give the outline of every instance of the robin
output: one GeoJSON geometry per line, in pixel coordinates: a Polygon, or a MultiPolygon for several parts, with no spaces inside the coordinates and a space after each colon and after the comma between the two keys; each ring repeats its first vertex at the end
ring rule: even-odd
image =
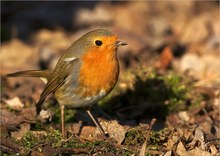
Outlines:
{"type": "Polygon", "coordinates": [[[118,79],[119,75],[119,64],[117,58],[117,48],[121,46],[128,45],[124,42],[118,41],[118,37],[109,31],[101,29],[99,29],[89,32],[81,37],[77,40],[63,53],[58,62],[53,70],[36,70],[22,71],[6,75],[8,76],[17,77],[17,76],[28,77],[39,77],[46,78],[47,82],[43,91],[40,96],[40,98],[36,105],[37,114],[39,114],[41,110],[41,106],[45,99],[49,94],[53,93],[60,106],[61,110],[61,117],[62,133],[63,137],[65,136],[64,115],[64,108],[67,107],[76,108],[83,107],[87,108],[86,111],[100,131],[105,135],[104,130],[90,112],[90,108],[93,104],[97,102],[110,93],[114,87],[118,79]]]}

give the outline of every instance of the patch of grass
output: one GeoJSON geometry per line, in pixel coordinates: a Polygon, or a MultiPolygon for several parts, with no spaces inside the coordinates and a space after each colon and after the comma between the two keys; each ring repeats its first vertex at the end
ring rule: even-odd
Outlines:
{"type": "Polygon", "coordinates": [[[124,145],[133,146],[131,145],[139,146],[137,145],[141,146],[144,143],[145,139],[145,134],[147,134],[147,129],[143,127],[137,126],[137,127],[130,129],[126,134],[125,139],[123,143],[124,145]]]}
{"type": "Polygon", "coordinates": [[[117,155],[126,156],[134,154],[134,151],[128,151],[128,150],[116,147],[111,143],[110,142],[106,142],[102,141],[101,143],[100,141],[98,145],[97,143],[95,147],[94,145],[92,152],[91,150],[91,154],[94,153],[99,153],[101,155],[117,155]]]}
{"type": "Polygon", "coordinates": [[[150,144],[155,146],[155,144],[158,148],[158,146],[162,146],[162,145],[166,140],[167,142],[167,137],[170,130],[169,130],[166,128],[163,129],[159,131],[151,131],[149,141],[150,144]]]}
{"type": "Polygon", "coordinates": [[[16,114],[20,112],[19,110],[14,109],[10,106],[7,105],[6,108],[9,112],[16,114]]]}
{"type": "Polygon", "coordinates": [[[48,133],[46,136],[37,136],[35,135],[31,132],[27,132],[25,136],[22,138],[21,143],[25,148],[30,149],[34,149],[40,152],[42,152],[43,145],[49,144],[50,145],[53,147],[65,146],[65,143],[67,143],[63,141],[62,134],[57,130],[53,130],[49,132],[48,133]]]}
{"type": "MultiPolygon", "coordinates": [[[[123,145],[129,146],[141,147],[146,139],[148,133],[148,129],[145,127],[138,126],[129,130],[126,135],[125,139],[123,143],[123,145]]],[[[145,147],[149,150],[163,151],[164,149],[162,148],[165,148],[163,144],[166,143],[167,140],[170,134],[168,133],[171,131],[166,128],[159,131],[155,131],[151,130],[150,133],[147,143],[147,147],[145,147]]]]}
{"type": "Polygon", "coordinates": [[[62,143],[62,135],[58,130],[54,130],[50,132],[49,132],[46,138],[45,137],[45,142],[50,142],[52,146],[52,147],[56,147],[61,145],[62,143]]]}
{"type": "Polygon", "coordinates": [[[191,91],[190,90],[190,87],[187,88],[183,81],[181,77],[175,74],[169,74],[171,75],[159,77],[160,80],[161,78],[164,82],[167,88],[167,95],[166,99],[164,99],[167,105],[168,112],[171,113],[186,109],[186,107],[185,103],[187,100],[187,92],[191,91]]]}
{"type": "Polygon", "coordinates": [[[44,139],[37,137],[30,132],[27,132],[23,138],[21,139],[21,143],[25,148],[30,149],[36,149],[40,152],[42,151],[41,146],[44,142],[44,139]]]}
{"type": "Polygon", "coordinates": [[[59,131],[55,130],[48,132],[47,136],[45,136],[39,137],[34,135],[33,133],[29,132],[24,136],[20,142],[25,148],[40,151],[38,152],[42,152],[45,145],[49,145],[52,147],[57,148],[55,147],[72,148],[84,148],[88,149],[87,155],[88,154],[90,154],[99,153],[104,155],[110,153],[108,154],[119,155],[128,155],[132,154],[132,151],[130,151],[116,147],[115,146],[113,143],[106,141],[96,141],[92,142],[88,141],[83,141],[78,138],[73,136],[70,138],[66,140],[63,139],[61,134],[59,131]]]}

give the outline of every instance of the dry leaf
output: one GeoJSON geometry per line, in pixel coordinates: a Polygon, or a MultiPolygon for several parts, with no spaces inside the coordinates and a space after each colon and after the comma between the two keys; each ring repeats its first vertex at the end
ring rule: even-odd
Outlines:
{"type": "MultiPolygon", "coordinates": [[[[78,132],[80,132],[80,137],[86,138],[86,139],[90,140],[94,140],[95,136],[94,137],[91,135],[95,134],[96,127],[92,126],[84,126],[80,129],[82,130],[78,132]]],[[[96,140],[102,139],[101,138],[101,137],[97,137],[96,140]]]]}
{"type": "Polygon", "coordinates": [[[168,140],[165,144],[166,148],[169,150],[171,150],[176,142],[173,141],[173,139],[168,139],[168,140]]]}
{"type": "Polygon", "coordinates": [[[19,140],[26,134],[26,131],[27,133],[30,129],[30,124],[28,123],[22,123],[24,124],[20,124],[20,130],[15,132],[11,132],[11,136],[16,139],[19,140]]]}
{"type": "Polygon", "coordinates": [[[208,152],[196,147],[197,148],[191,149],[193,150],[188,151],[188,155],[191,156],[210,156],[212,155],[208,152]]]}
{"type": "Polygon", "coordinates": [[[204,151],[205,149],[205,144],[204,140],[205,138],[204,133],[200,128],[196,128],[194,138],[191,143],[188,144],[188,147],[189,145],[192,149],[198,141],[201,143],[201,147],[204,151]]]}
{"type": "MultiPolygon", "coordinates": [[[[80,123],[72,123],[74,124],[70,124],[66,126],[66,130],[72,134],[77,135],[78,135],[82,138],[87,140],[94,141],[100,140],[103,138],[101,137],[97,137],[97,135],[95,133],[96,127],[92,126],[84,126],[80,123]]],[[[99,135],[103,135],[99,133],[98,135],[101,136],[99,135]]]]}
{"type": "Polygon", "coordinates": [[[178,115],[180,118],[181,119],[186,122],[186,120],[187,122],[190,118],[187,113],[186,111],[182,111],[178,113],[178,115]]]}
{"type": "MultiPolygon", "coordinates": [[[[116,140],[118,144],[121,144],[123,141],[125,137],[125,135],[127,131],[128,127],[123,126],[118,123],[119,122],[115,120],[109,121],[102,120],[100,123],[102,127],[103,127],[105,131],[107,131],[110,137],[116,140]]],[[[97,131],[99,129],[96,129],[96,133],[97,131]]],[[[98,133],[100,133],[99,131],[98,133]]]]}
{"type": "Polygon", "coordinates": [[[214,145],[211,145],[210,148],[211,153],[214,155],[215,155],[219,152],[218,151],[214,145]]]}
{"type": "Polygon", "coordinates": [[[37,151],[32,151],[34,152],[31,152],[30,156],[46,156],[44,154],[37,151]]]}
{"type": "Polygon", "coordinates": [[[35,107],[30,107],[28,108],[23,108],[21,112],[21,114],[26,120],[32,122],[30,121],[35,121],[36,119],[36,114],[37,116],[36,109],[35,107]]]}
{"type": "Polygon", "coordinates": [[[139,156],[145,156],[146,148],[147,143],[147,139],[146,139],[142,146],[140,151],[139,156]]]}
{"type": "Polygon", "coordinates": [[[8,100],[4,100],[8,106],[12,109],[17,110],[21,110],[24,106],[24,105],[20,100],[18,97],[14,97],[14,98],[8,100]]]}
{"type": "Polygon", "coordinates": [[[172,150],[168,151],[164,154],[160,155],[161,156],[171,156],[172,155],[172,151],[170,151],[172,150]]]}
{"type": "Polygon", "coordinates": [[[188,156],[187,152],[182,142],[179,142],[176,149],[176,153],[181,156],[188,156]]]}
{"type": "Polygon", "coordinates": [[[82,128],[82,124],[80,123],[75,123],[71,124],[66,124],[65,129],[66,127],[66,130],[72,134],[77,134],[78,136],[82,128]]]}
{"type": "Polygon", "coordinates": [[[22,122],[25,121],[24,117],[22,116],[17,116],[14,114],[4,109],[3,108],[0,112],[0,116],[1,126],[14,125],[18,125],[22,122]]]}
{"type": "Polygon", "coordinates": [[[169,67],[170,64],[173,59],[173,56],[170,46],[166,46],[168,47],[165,47],[160,55],[160,67],[165,69],[165,68],[169,67]]]}
{"type": "Polygon", "coordinates": [[[188,142],[190,140],[192,140],[193,134],[192,135],[192,130],[187,129],[187,130],[184,131],[183,135],[184,139],[188,142]]]}

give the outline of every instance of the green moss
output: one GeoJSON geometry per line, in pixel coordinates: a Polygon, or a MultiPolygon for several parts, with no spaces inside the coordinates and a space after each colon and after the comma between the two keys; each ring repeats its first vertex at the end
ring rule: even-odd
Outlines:
{"type": "Polygon", "coordinates": [[[34,146],[33,141],[33,137],[31,133],[26,133],[26,135],[22,138],[22,142],[25,147],[28,148],[32,148],[34,146]]]}
{"type": "Polygon", "coordinates": [[[170,130],[169,130],[166,128],[159,131],[157,131],[151,130],[149,135],[149,130],[145,127],[138,126],[138,127],[133,128],[128,131],[126,135],[126,137],[123,143],[125,145],[130,147],[134,147],[133,146],[141,148],[141,147],[146,139],[147,138],[148,138],[147,143],[146,149],[151,150],[160,151],[164,151],[166,148],[163,144],[167,142],[168,138],[170,135],[170,130]]]}
{"type": "Polygon", "coordinates": [[[115,146],[110,142],[105,141],[105,142],[103,141],[101,142],[98,143],[100,144],[95,144],[97,145],[93,147],[93,149],[90,154],[95,153],[99,153],[101,155],[117,155],[126,156],[134,154],[134,151],[124,150],[126,149],[119,148],[115,146]]]}
{"type": "Polygon", "coordinates": [[[166,139],[167,135],[167,133],[170,131],[166,128],[164,129],[163,129],[159,131],[151,131],[149,140],[150,144],[154,145],[161,146],[163,142],[165,142],[167,138],[166,139]]]}
{"type": "Polygon", "coordinates": [[[115,155],[128,155],[132,152],[126,150],[115,147],[111,142],[103,141],[93,141],[95,142],[85,141],[79,140],[78,138],[73,136],[67,140],[63,139],[61,133],[57,130],[53,130],[49,132],[48,132],[47,136],[41,136],[41,137],[33,135],[33,133],[31,132],[26,133],[26,135],[22,138],[21,143],[25,148],[30,149],[36,150],[40,152],[44,151],[43,150],[43,147],[47,144],[55,148],[57,147],[70,148],[88,148],[88,154],[96,153],[96,152],[105,154],[108,153],[112,153],[115,155]]]}
{"type": "Polygon", "coordinates": [[[32,129],[33,130],[44,130],[45,128],[44,124],[42,122],[38,121],[37,120],[34,124],[33,123],[31,127],[32,129]]]}
{"type": "MultiPolygon", "coordinates": [[[[64,110],[65,115],[64,120],[65,118],[65,123],[69,123],[73,122],[74,115],[76,114],[76,110],[74,109],[69,108],[65,108],[65,112],[64,110]]],[[[61,111],[59,105],[56,106],[54,107],[55,106],[51,107],[53,112],[54,112],[54,114],[52,120],[53,123],[61,123],[61,111]]]]}
{"type": "Polygon", "coordinates": [[[126,134],[125,140],[124,140],[123,144],[126,145],[130,146],[135,145],[135,146],[139,145],[140,146],[144,143],[145,139],[145,134],[146,134],[145,132],[147,131],[146,128],[144,128],[139,126],[134,128],[133,128],[129,130],[126,134]]]}
{"type": "Polygon", "coordinates": [[[61,146],[62,142],[62,135],[58,130],[54,130],[50,132],[49,132],[46,138],[45,137],[45,142],[47,142],[51,143],[52,147],[54,147],[61,146]]]}
{"type": "Polygon", "coordinates": [[[41,147],[44,143],[44,139],[38,137],[32,134],[32,132],[27,132],[23,138],[21,139],[21,143],[25,148],[30,149],[34,149],[40,151],[38,152],[42,152],[42,148],[41,147]]]}
{"type": "Polygon", "coordinates": [[[167,87],[167,99],[164,100],[167,100],[167,108],[169,113],[171,113],[186,109],[185,101],[187,100],[187,93],[189,90],[182,81],[181,77],[177,75],[173,74],[170,75],[161,77],[162,81],[163,80],[167,87]]]}

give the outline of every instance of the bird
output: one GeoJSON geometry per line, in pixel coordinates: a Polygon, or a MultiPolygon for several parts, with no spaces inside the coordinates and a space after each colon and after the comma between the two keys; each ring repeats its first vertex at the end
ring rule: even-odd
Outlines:
{"type": "Polygon", "coordinates": [[[61,56],[56,65],[54,69],[40,70],[34,70],[20,71],[13,73],[5,75],[11,77],[36,77],[43,78],[47,80],[44,90],[43,90],[37,103],[36,104],[36,110],[38,115],[41,110],[41,106],[49,94],[53,94],[55,98],[60,106],[61,114],[61,126],[62,136],[65,137],[65,133],[64,112],[65,108],[85,108],[87,113],[98,128],[105,136],[106,134],[96,118],[92,114],[90,110],[93,105],[106,96],[110,93],[116,84],[119,77],[119,64],[117,56],[117,51],[119,47],[127,45],[127,43],[122,41],[118,41],[118,36],[114,34],[110,31],[105,29],[96,29],[85,34],[74,42],[61,56]]]}

